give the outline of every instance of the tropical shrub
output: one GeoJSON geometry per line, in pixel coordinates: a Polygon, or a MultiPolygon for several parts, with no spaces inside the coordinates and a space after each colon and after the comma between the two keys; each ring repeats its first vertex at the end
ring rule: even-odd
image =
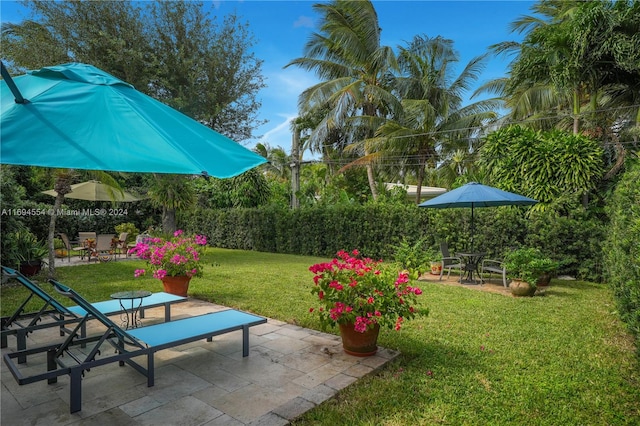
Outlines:
{"type": "Polygon", "coordinates": [[[488,179],[501,189],[521,194],[540,201],[532,210],[543,210],[551,206],[562,209],[565,204],[571,204],[596,187],[604,172],[603,151],[598,141],[582,135],[575,135],[557,129],[549,131],[537,131],[527,127],[512,125],[498,130],[488,135],[480,151],[482,167],[489,172],[488,179]]]}

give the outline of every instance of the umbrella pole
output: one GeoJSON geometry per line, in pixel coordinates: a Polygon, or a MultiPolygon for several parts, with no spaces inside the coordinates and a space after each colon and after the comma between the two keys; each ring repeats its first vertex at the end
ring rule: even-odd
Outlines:
{"type": "Polygon", "coordinates": [[[28,101],[24,99],[24,98],[11,77],[3,63],[0,60],[0,73],[2,77],[6,82],[7,85],[14,96],[16,103],[21,104],[27,103],[28,101]]]}
{"type": "Polygon", "coordinates": [[[471,220],[471,235],[470,242],[471,248],[470,252],[473,253],[474,251],[474,209],[473,202],[471,206],[472,211],[471,220]]]}

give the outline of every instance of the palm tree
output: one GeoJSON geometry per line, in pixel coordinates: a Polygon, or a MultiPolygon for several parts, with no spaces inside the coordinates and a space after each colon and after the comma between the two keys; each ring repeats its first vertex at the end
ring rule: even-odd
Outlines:
{"type": "Polygon", "coordinates": [[[149,197],[153,204],[162,208],[162,229],[165,234],[172,234],[177,230],[176,219],[176,211],[180,209],[185,209],[190,207],[194,204],[196,199],[193,187],[188,180],[189,178],[183,175],[165,174],[153,173],[154,178],[151,182],[149,192],[149,197]]]}
{"type": "MultiPolygon", "coordinates": [[[[341,129],[348,142],[357,141],[372,137],[381,120],[399,108],[399,101],[390,91],[391,73],[396,67],[395,56],[391,48],[380,44],[380,30],[377,14],[370,1],[355,1],[335,0],[326,4],[317,4],[312,7],[322,15],[320,33],[314,33],[306,44],[303,57],[291,61],[286,67],[294,65],[315,72],[322,81],[304,91],[299,98],[301,117],[324,108],[328,111],[310,135],[310,145],[320,145],[337,129],[341,129]]],[[[371,154],[366,147],[363,152],[370,189],[374,199],[377,194],[372,164],[365,159],[371,154]]]]}
{"type": "Polygon", "coordinates": [[[286,154],[285,150],[279,146],[274,148],[267,143],[257,143],[254,149],[255,152],[268,160],[268,162],[262,168],[268,173],[274,175],[278,178],[285,180],[291,175],[291,167],[292,157],[286,154]]]}
{"type": "Polygon", "coordinates": [[[570,38],[569,23],[578,2],[570,1],[543,0],[532,6],[532,10],[541,16],[522,16],[511,24],[511,32],[526,33],[523,42],[502,42],[489,47],[497,54],[518,54],[510,65],[509,78],[496,80],[485,85],[481,90],[497,92],[505,101],[510,110],[510,115],[513,120],[531,119],[532,123],[544,126],[548,123],[555,125],[562,121],[557,115],[564,116],[567,110],[572,112],[574,133],[578,127],[581,101],[584,100],[584,88],[580,83],[579,75],[580,71],[577,67],[568,67],[573,63],[570,38]]]}
{"type": "Polygon", "coordinates": [[[420,192],[425,176],[425,166],[435,168],[449,146],[466,143],[473,129],[496,116],[493,108],[497,104],[492,100],[482,101],[462,107],[464,92],[470,89],[471,83],[477,80],[482,69],[484,57],[474,58],[467,64],[460,74],[456,76],[453,68],[458,61],[458,54],[453,48],[453,41],[439,37],[416,36],[406,47],[400,47],[398,56],[399,74],[395,80],[395,91],[402,100],[403,113],[398,115],[396,119],[389,119],[377,129],[376,136],[367,142],[376,146],[381,158],[389,155],[395,158],[404,158],[408,166],[416,175],[418,188],[417,201],[420,202],[420,192]]]}

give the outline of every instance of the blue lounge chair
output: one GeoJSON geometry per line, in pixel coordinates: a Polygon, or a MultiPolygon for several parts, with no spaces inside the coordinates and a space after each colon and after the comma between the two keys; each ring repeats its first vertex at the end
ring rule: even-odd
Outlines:
{"type": "Polygon", "coordinates": [[[56,383],[59,376],[70,375],[70,413],[81,411],[82,393],[82,375],[92,368],[116,362],[122,366],[126,364],[147,377],[147,385],[151,388],[154,384],[154,355],[158,351],[203,339],[211,341],[214,336],[242,329],[243,357],[249,356],[249,327],[266,323],[266,318],[231,309],[137,328],[125,331],[119,327],[106,316],[95,308],[73,290],[55,281],[49,280],[61,295],[68,297],[87,312],[80,322],[64,342],[52,345],[4,354],[3,360],[20,386],[46,379],[49,384],[56,383]],[[23,356],[37,355],[45,352],[47,356],[47,372],[25,376],[14,359],[23,356]],[[104,333],[82,338],[78,334],[82,324],[92,318],[100,322],[105,328],[104,333]],[[77,345],[96,343],[90,351],[73,351],[77,345]],[[146,356],[147,362],[146,368],[133,359],[141,356],[146,356]],[[102,348],[106,342],[116,349],[115,354],[111,351],[102,348]]]}
{"type": "MultiPolygon", "coordinates": [[[[80,306],[74,306],[68,307],[64,306],[39,286],[16,270],[1,265],[3,276],[15,279],[30,291],[27,297],[11,316],[1,318],[0,347],[4,348],[8,346],[8,336],[15,335],[17,342],[16,346],[18,351],[26,349],[28,334],[40,329],[55,327],[60,327],[60,337],[70,332],[67,326],[78,322],[86,315],[86,311],[80,306]],[[25,309],[29,302],[38,299],[42,304],[38,311],[26,313],[25,309]]],[[[144,310],[164,306],[165,310],[165,321],[169,322],[171,318],[170,310],[172,304],[188,301],[185,297],[159,292],[143,299],[139,308],[140,318],[144,318],[144,310]]],[[[118,300],[109,300],[92,304],[95,309],[105,315],[112,315],[121,314],[126,311],[118,300]]],[[[81,337],[85,337],[85,327],[81,331],[81,337]]]]}

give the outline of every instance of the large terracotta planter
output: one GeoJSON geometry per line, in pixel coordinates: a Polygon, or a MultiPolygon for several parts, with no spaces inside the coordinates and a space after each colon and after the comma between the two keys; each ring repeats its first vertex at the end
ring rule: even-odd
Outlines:
{"type": "Polygon", "coordinates": [[[187,293],[191,277],[187,276],[165,276],[162,280],[165,292],[179,296],[187,297],[187,293]]]}
{"type": "Polygon", "coordinates": [[[377,341],[380,328],[379,324],[375,324],[375,327],[370,327],[363,333],[355,331],[353,323],[349,324],[339,324],[340,332],[343,344],[343,350],[348,354],[362,357],[374,355],[377,351],[377,341]]]}
{"type": "Polygon", "coordinates": [[[524,281],[512,280],[509,286],[512,294],[517,297],[529,297],[534,295],[536,291],[536,288],[532,286],[528,283],[524,281]]]}

